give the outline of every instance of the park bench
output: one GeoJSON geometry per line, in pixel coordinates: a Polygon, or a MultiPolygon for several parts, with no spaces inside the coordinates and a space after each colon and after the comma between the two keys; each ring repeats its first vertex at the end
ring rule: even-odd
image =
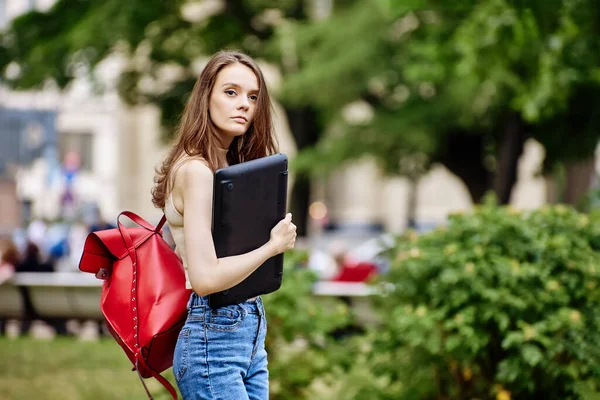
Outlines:
{"type": "MultiPolygon", "coordinates": [[[[11,280],[0,286],[0,318],[20,318],[23,306],[19,287],[27,287],[34,308],[40,318],[56,318],[103,321],[103,316],[99,307],[102,283],[92,275],[79,272],[56,272],[52,273],[18,273],[11,280]]],[[[313,289],[313,295],[341,297],[348,299],[352,305],[366,312],[363,308],[367,305],[365,301],[372,293],[372,288],[362,283],[321,281],[316,283],[313,289]]]]}

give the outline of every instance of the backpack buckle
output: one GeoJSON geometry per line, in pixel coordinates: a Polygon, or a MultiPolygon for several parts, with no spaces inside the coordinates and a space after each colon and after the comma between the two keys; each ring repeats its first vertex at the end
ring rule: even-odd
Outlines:
{"type": "Polygon", "coordinates": [[[97,279],[106,280],[110,277],[111,273],[112,272],[108,269],[104,268],[100,268],[96,274],[95,275],[95,276],[97,279]]]}

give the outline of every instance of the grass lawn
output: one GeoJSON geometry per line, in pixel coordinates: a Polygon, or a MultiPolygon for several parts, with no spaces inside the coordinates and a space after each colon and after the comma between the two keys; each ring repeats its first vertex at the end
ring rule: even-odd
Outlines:
{"type": "MultiPolygon", "coordinates": [[[[125,354],[112,338],[105,338],[99,341],[85,341],[69,338],[58,338],[51,340],[27,338],[10,339],[0,336],[0,400],[116,400],[146,400],[147,397],[136,373],[131,370],[131,365],[125,354]]],[[[171,400],[170,394],[153,378],[145,381],[156,400],[171,400]]],[[[581,400],[600,400],[600,394],[584,390],[585,386],[581,384],[581,400]]],[[[163,374],[174,386],[176,384],[170,369],[163,374]]]]}
{"type": "MultiPolygon", "coordinates": [[[[131,364],[122,350],[111,337],[97,341],[81,341],[76,339],[62,338],[43,340],[28,338],[10,339],[0,336],[0,400],[26,400],[30,399],[43,400],[112,400],[116,399],[129,400],[141,400],[148,399],[135,371],[131,371],[131,364]]],[[[171,399],[170,395],[154,378],[145,380],[156,400],[171,399]]],[[[162,374],[175,386],[175,382],[170,370],[162,374]]]]}

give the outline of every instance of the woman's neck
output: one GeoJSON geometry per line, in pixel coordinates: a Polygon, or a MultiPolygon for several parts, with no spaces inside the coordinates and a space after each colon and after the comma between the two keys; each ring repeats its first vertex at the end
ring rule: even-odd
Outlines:
{"type": "Polygon", "coordinates": [[[217,151],[220,163],[225,165],[229,164],[227,162],[227,155],[228,149],[226,148],[222,148],[218,146],[217,147],[217,151]]]}

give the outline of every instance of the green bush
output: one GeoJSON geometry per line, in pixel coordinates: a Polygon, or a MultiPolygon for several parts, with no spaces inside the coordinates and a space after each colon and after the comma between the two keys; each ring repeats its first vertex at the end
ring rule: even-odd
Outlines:
{"type": "MultiPolygon", "coordinates": [[[[369,373],[392,384],[382,388],[376,398],[427,399],[530,399],[576,399],[581,382],[592,384],[600,375],[600,217],[578,213],[570,207],[559,205],[528,212],[518,212],[508,207],[498,207],[491,201],[469,214],[451,216],[447,224],[433,232],[420,236],[411,231],[402,236],[393,252],[394,261],[390,272],[381,282],[388,291],[374,299],[374,307],[381,315],[382,322],[363,354],[369,359],[369,373]]],[[[353,373],[352,368],[337,377],[353,373]]]]}

